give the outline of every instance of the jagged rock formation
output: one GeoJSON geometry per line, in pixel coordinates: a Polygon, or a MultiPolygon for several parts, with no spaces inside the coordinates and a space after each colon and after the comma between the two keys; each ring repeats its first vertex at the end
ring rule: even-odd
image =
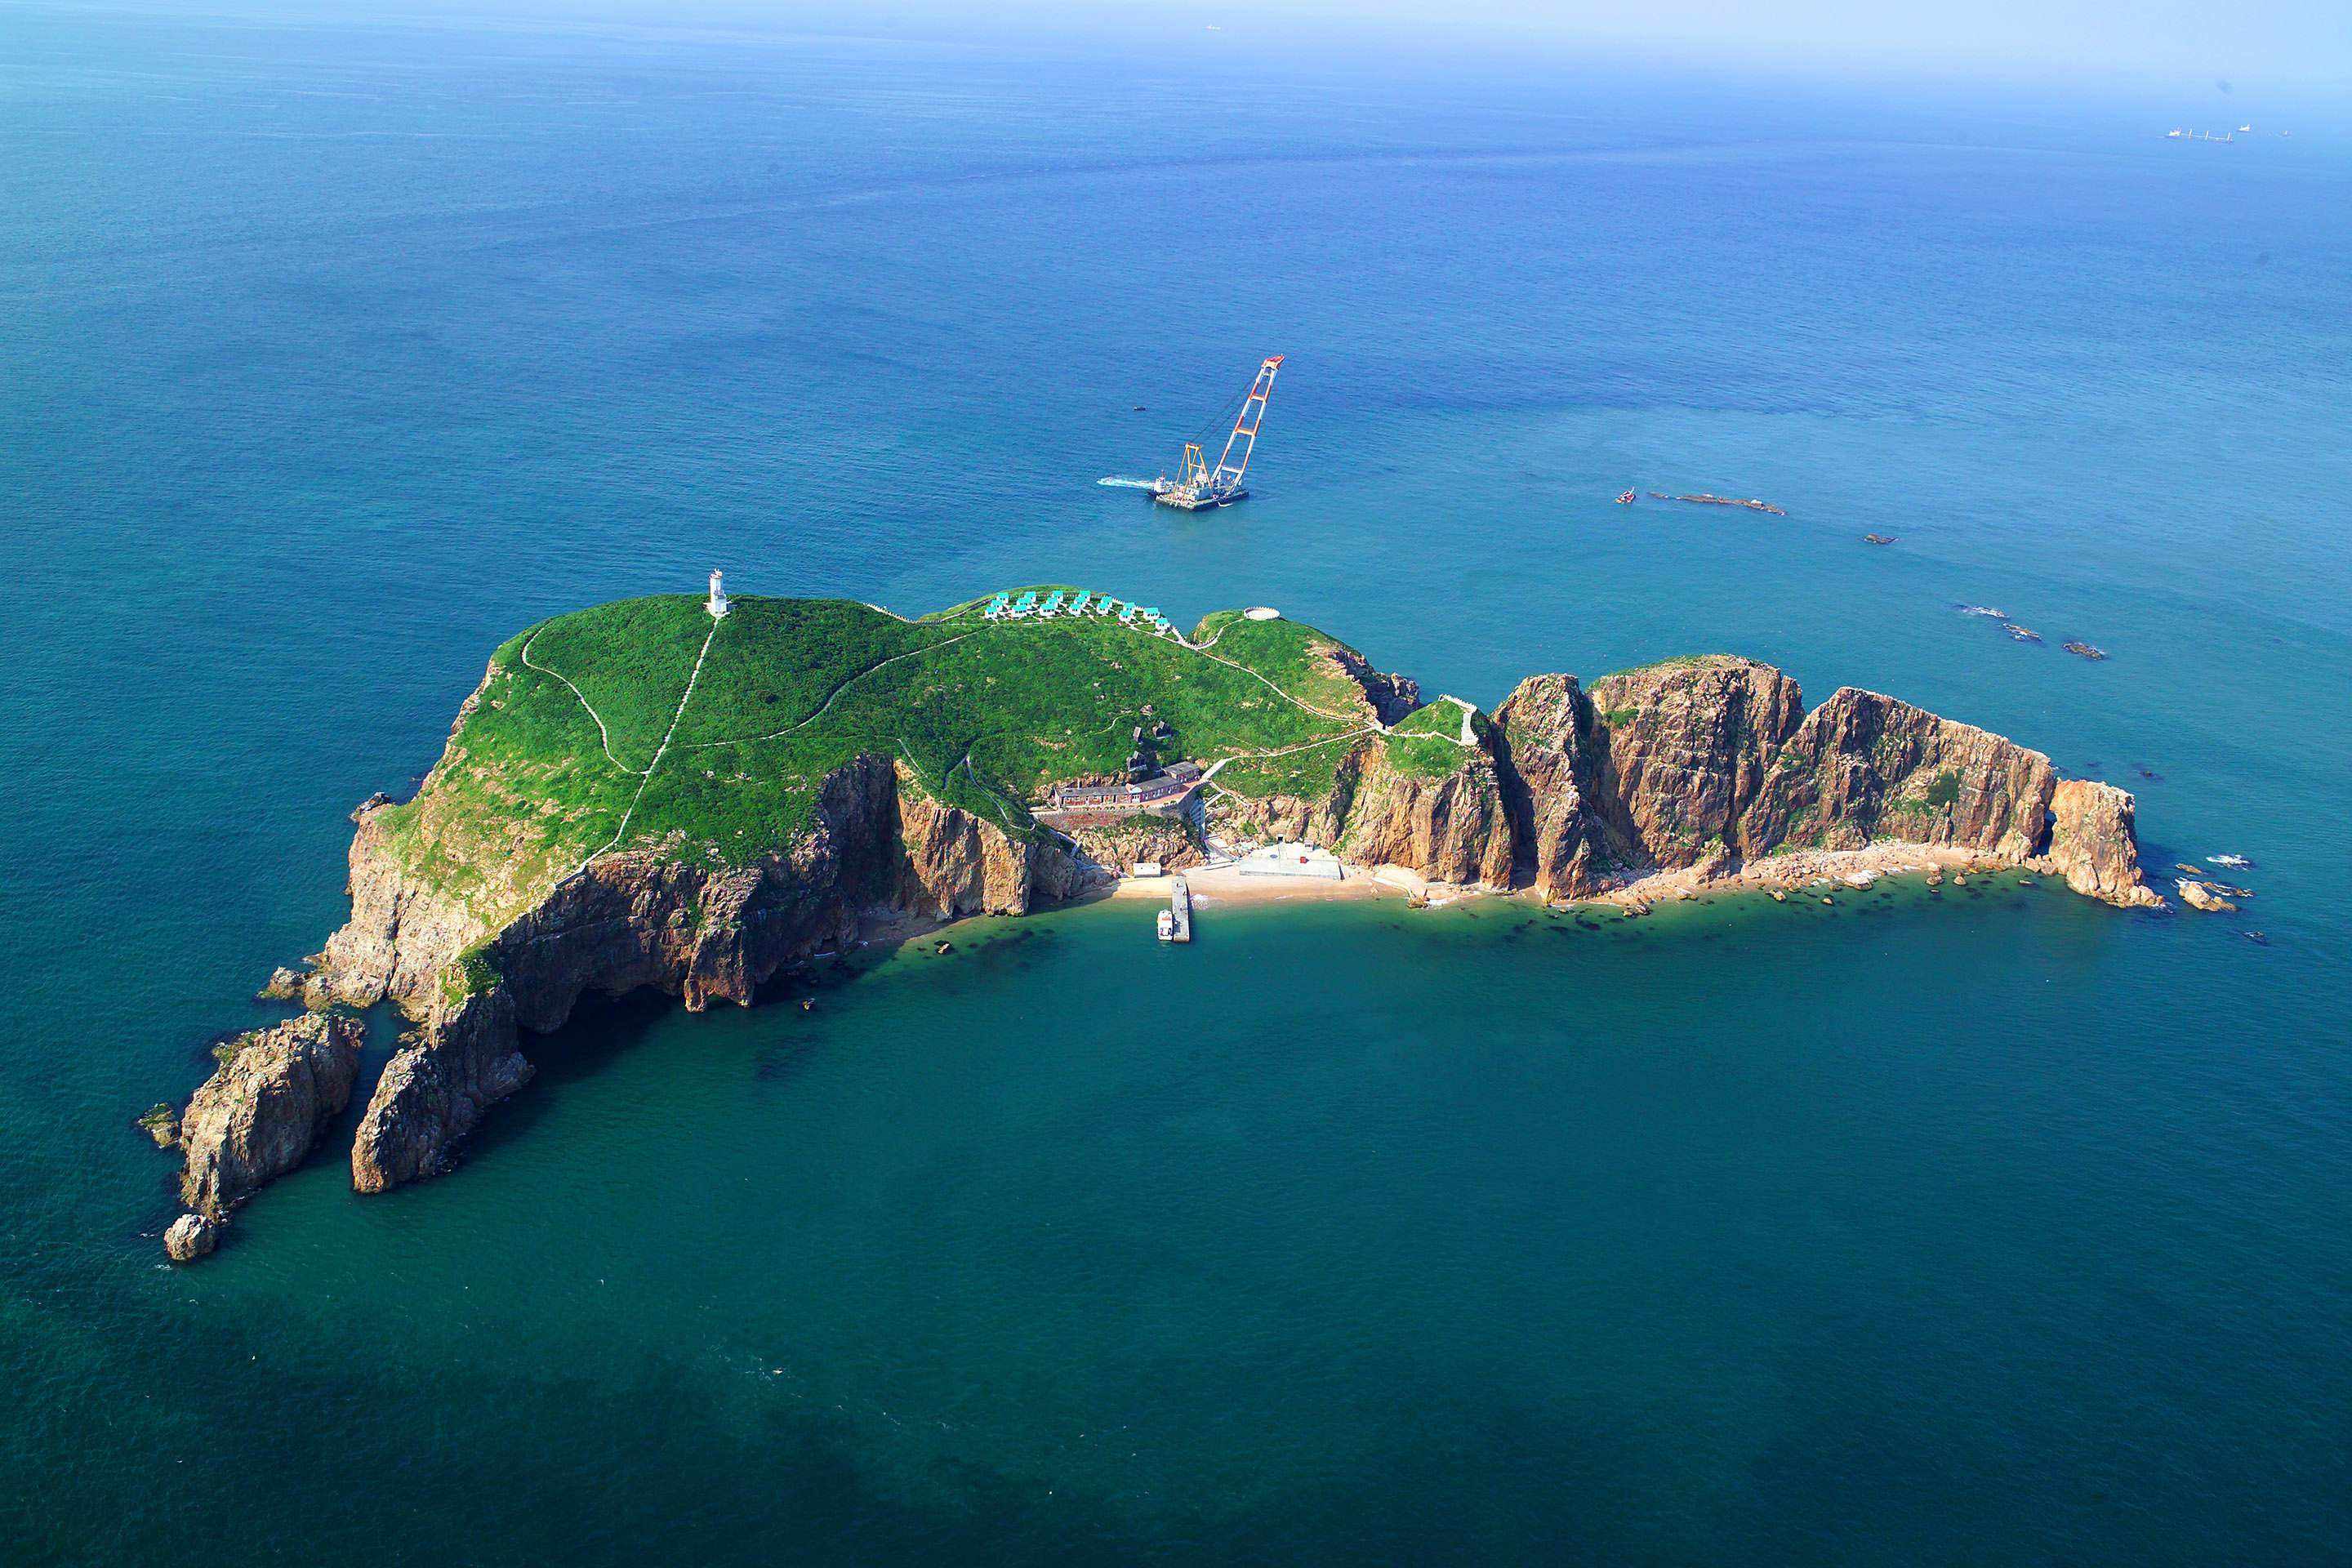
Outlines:
{"type": "Polygon", "coordinates": [[[1808,717],[1774,761],[1762,790],[1740,826],[1741,848],[1753,857],[1790,846],[1853,850],[1879,838],[1972,848],[2019,864],[2043,847],[2057,776],[2047,756],[1980,729],[1944,719],[1889,697],[1847,686],[1808,717]]]}
{"type": "Polygon", "coordinates": [[[356,1073],[363,1025],[353,1017],[308,1014],[272,1027],[250,1032],[220,1047],[221,1065],[192,1098],[180,1121],[180,1141],[185,1158],[179,1191],[186,1207],[217,1224],[261,1185],[302,1162],[326,1122],[347,1105],[356,1073]]]}
{"type": "Polygon", "coordinates": [[[1726,858],[1734,834],[1763,787],[1767,771],[1804,717],[1797,684],[1770,667],[1754,661],[1720,656],[1673,661],[1599,679],[1589,694],[1604,731],[1599,801],[1618,858],[1626,864],[1678,868],[1726,858]]]}
{"type": "Polygon", "coordinates": [[[998,826],[961,808],[940,805],[923,794],[912,770],[900,762],[895,773],[898,838],[902,851],[896,897],[897,907],[943,920],[979,913],[1013,915],[1028,913],[1042,889],[1045,901],[1054,901],[1070,891],[1059,852],[1038,841],[1013,838],[998,826]]]}
{"type": "Polygon", "coordinates": [[[488,933],[464,903],[410,869],[390,844],[381,804],[357,812],[359,825],[349,853],[349,883],[352,905],[351,919],[329,939],[317,972],[328,998],[344,1005],[362,1007],[388,998],[405,1009],[422,1009],[441,972],[470,944],[488,933]]]}
{"type": "Polygon", "coordinates": [[[1364,701],[1372,717],[1383,725],[1394,725],[1422,705],[1419,682],[1404,675],[1379,671],[1361,655],[1343,646],[1331,645],[1325,653],[1340,672],[1361,688],[1364,701]]]}
{"type": "Polygon", "coordinates": [[[1619,859],[1611,847],[1601,805],[1608,734],[1573,675],[1545,675],[1524,680],[1495,712],[1507,804],[1518,827],[1515,877],[1546,900],[1587,896],[1605,886],[1619,859]]]}
{"type": "Polygon", "coordinates": [[[189,1263],[215,1250],[220,1227],[212,1220],[199,1214],[190,1213],[180,1215],[167,1229],[164,1236],[164,1249],[173,1262],[189,1263]]]}
{"type": "Polygon", "coordinates": [[[2117,906],[2162,908],[2165,900],[2141,879],[2136,836],[2136,801],[2131,795],[2108,784],[2063,779],[2057,784],[2051,803],[2052,821],[2048,849],[2036,862],[2037,868],[2063,878],[2072,890],[2117,906]]]}
{"type": "Polygon", "coordinates": [[[516,1014],[512,996],[502,980],[436,1004],[418,1037],[403,1044],[380,1077],[355,1137],[352,1156],[353,1187],[361,1193],[378,1193],[406,1181],[437,1173],[446,1168],[457,1146],[477,1126],[484,1110],[527,1083],[534,1071],[517,1047],[516,1014]]]}
{"type": "Polygon", "coordinates": [[[1494,753],[1485,744],[1463,749],[1460,765],[1434,781],[1396,769],[1384,745],[1375,745],[1365,757],[1337,846],[1343,854],[1366,864],[1402,866],[1437,881],[1508,888],[1516,857],[1516,835],[1507,808],[1494,753]]]}

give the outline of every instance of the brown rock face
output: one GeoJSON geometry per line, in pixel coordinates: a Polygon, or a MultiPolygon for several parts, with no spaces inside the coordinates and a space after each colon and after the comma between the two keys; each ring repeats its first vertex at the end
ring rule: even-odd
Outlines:
{"type": "Polygon", "coordinates": [[[1586,897],[1604,886],[1614,865],[1599,802],[1608,739],[1573,675],[1529,677],[1496,710],[1505,799],[1514,823],[1517,858],[1515,879],[1530,883],[1543,900],[1586,897]]]}
{"type": "Polygon", "coordinates": [[[331,1000],[362,1008],[387,997],[410,1013],[422,1012],[442,969],[465,949],[488,933],[460,904],[409,875],[387,844],[387,833],[378,810],[363,811],[349,853],[349,879],[352,901],[352,918],[327,942],[319,976],[331,1000]]]}
{"type": "Polygon", "coordinates": [[[2132,795],[2106,784],[2063,779],[2056,784],[2051,805],[2052,820],[2048,850],[2036,863],[2037,868],[2063,878],[2074,891],[2121,907],[2164,908],[2165,900],[2143,880],[2135,832],[2136,804],[2132,795]]]}
{"type": "Polygon", "coordinates": [[[517,1048],[516,1013],[505,985],[495,984],[461,999],[437,1004],[418,1037],[404,1045],[386,1066],[362,1119],[352,1154],[353,1186],[361,1193],[374,1193],[446,1170],[457,1146],[478,1124],[484,1110],[526,1083],[534,1071],[517,1048]]]}
{"type": "Polygon", "coordinates": [[[999,826],[960,808],[941,805],[922,794],[912,772],[901,762],[896,769],[898,832],[901,853],[897,895],[898,907],[943,919],[979,913],[1017,915],[1030,911],[1041,859],[1059,853],[1036,842],[1014,838],[999,826]]]}
{"type": "Polygon", "coordinates": [[[1895,699],[1848,687],[1810,715],[1776,757],[1739,831],[1740,848],[1752,857],[1782,846],[1852,850],[1881,838],[1975,849],[2019,864],[2040,850],[2057,781],[2049,758],[1988,731],[1943,719],[1895,699]]]}
{"type": "Polygon", "coordinates": [[[837,768],[820,787],[814,827],[787,853],[724,871],[643,850],[606,857],[560,882],[529,910],[479,945],[480,963],[497,981],[446,1003],[440,989],[462,949],[453,945],[467,928],[436,908],[431,919],[382,840],[364,821],[353,847],[353,919],[330,945],[322,971],[341,995],[371,1001],[386,995],[425,1020],[421,1035],[394,1054],[372,1098],[352,1152],[354,1186],[372,1193],[442,1170],[487,1108],[523,1085],[532,1070],[517,1048],[519,1028],[545,1033],[562,1025],[585,990],[618,994],[647,986],[678,994],[690,1011],[721,999],[749,1005],[761,984],[787,964],[856,940],[858,911],[886,904],[930,915],[1017,913],[1074,895],[1084,877],[1069,855],[1044,841],[1023,841],[970,813],[929,801],[889,763],[867,755],[837,768]]]}
{"type": "Polygon", "coordinates": [[[1739,823],[1761,790],[1772,759],[1804,720],[1798,685],[1768,665],[1724,656],[1678,660],[1601,679],[1592,685],[1589,701],[1605,727],[1598,803],[1618,858],[1630,863],[1672,868],[1701,864],[1731,853],[1739,823]]]}
{"type": "Polygon", "coordinates": [[[350,1098],[364,1029],[354,1017],[310,1015],[238,1037],[233,1053],[194,1094],[181,1120],[181,1142],[186,1156],[180,1193],[186,1206],[217,1224],[257,1188],[302,1162],[327,1121],[341,1110],[350,1098]]]}
{"type": "Polygon", "coordinates": [[[188,1263],[212,1253],[217,1245],[219,1227],[214,1221],[199,1214],[191,1213],[183,1215],[167,1228],[164,1237],[164,1247],[168,1257],[174,1262],[188,1263]]]}
{"type": "Polygon", "coordinates": [[[1336,645],[1325,650],[1326,656],[1341,672],[1360,686],[1369,714],[1383,725],[1398,723],[1421,705],[1421,689],[1418,682],[1407,676],[1379,671],[1355,651],[1336,645]]]}
{"type": "Polygon", "coordinates": [[[1295,841],[1328,848],[1337,847],[1343,833],[1372,747],[1370,739],[1351,744],[1335,765],[1335,788],[1324,800],[1313,801],[1280,795],[1252,798],[1220,793],[1213,796],[1208,810],[1211,822],[1221,832],[1230,836],[1295,841]]]}
{"type": "Polygon", "coordinates": [[[1404,866],[1433,880],[1505,888],[1510,886],[1517,846],[1494,757],[1484,746],[1463,749],[1461,763],[1439,780],[1399,772],[1390,765],[1384,745],[1371,751],[1353,796],[1339,847],[1364,864],[1404,866]]]}

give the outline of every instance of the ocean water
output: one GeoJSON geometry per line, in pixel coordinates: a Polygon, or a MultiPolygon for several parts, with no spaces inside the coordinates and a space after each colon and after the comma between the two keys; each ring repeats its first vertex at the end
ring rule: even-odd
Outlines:
{"type": "Polygon", "coordinates": [[[0,498],[5,496],[0,955],[0,1560],[311,1562],[2298,1563],[2352,1561],[2352,1156],[2343,900],[2352,771],[2352,142],[2323,107],[2246,102],[2295,138],[2179,147],[2161,98],[1271,52],[1203,36],[1154,47],[458,19],[385,24],[56,8],[0,11],[0,498]],[[205,1042],[272,1016],[250,991],[339,921],[349,805],[422,773],[491,646],[537,616],[622,594],[692,589],[713,564],[741,592],[851,594],[913,613],[1016,580],[1080,580],[1176,614],[1269,602],[1444,689],[1491,705],[1521,676],[1721,648],[1916,699],[2137,790],[2149,862],[2246,853],[2258,897],[2237,917],[2130,916],[2014,881],[1782,907],[1727,899],[1622,926],[1489,903],[1417,915],[1390,904],[1205,910],[1196,946],[1162,950],[1132,904],[971,926],[951,955],[868,952],[817,1004],[688,1016],[655,998],[585,1007],[450,1178],[362,1202],[329,1149],[249,1206],[204,1268],[161,1267],[170,1169],[128,1119],[201,1080],[205,1042]],[[1245,506],[1178,519],[1093,479],[1166,469],[1270,352],[1286,360],[1245,506]],[[1787,518],[1608,500],[1625,487],[1766,496],[1787,518]],[[2018,646],[1959,604],[1995,605],[2049,639],[2018,646]]]}

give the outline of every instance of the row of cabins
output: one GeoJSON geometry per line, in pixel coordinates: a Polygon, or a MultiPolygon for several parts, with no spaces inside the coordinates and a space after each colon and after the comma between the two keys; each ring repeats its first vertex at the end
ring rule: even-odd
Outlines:
{"type": "Polygon", "coordinates": [[[1115,614],[1119,623],[1146,626],[1155,636],[1170,632],[1172,626],[1158,609],[1118,601],[1110,596],[1082,590],[1072,595],[1059,590],[1052,591],[1041,604],[1036,591],[1024,592],[1016,602],[1006,593],[996,594],[982,611],[987,619],[1052,618],[1088,615],[1106,616],[1115,614]]]}
{"type": "Polygon", "coordinates": [[[1115,785],[1059,785],[1053,791],[1048,803],[1055,808],[1068,811],[1133,809],[1163,805],[1183,797],[1203,776],[1203,771],[1196,763],[1181,762],[1146,782],[1115,785]]]}

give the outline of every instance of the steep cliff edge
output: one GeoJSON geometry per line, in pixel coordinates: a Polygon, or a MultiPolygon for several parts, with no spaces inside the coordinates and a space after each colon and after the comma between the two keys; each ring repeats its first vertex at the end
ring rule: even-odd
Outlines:
{"type": "Polygon", "coordinates": [[[1588,694],[1571,676],[1531,677],[1496,711],[1505,791],[1521,840],[1520,879],[1547,899],[1586,897],[1644,873],[1694,868],[1709,877],[1790,850],[1854,851],[1886,843],[1944,847],[2063,875],[2074,890],[2125,907],[2162,907],[2140,877],[2130,796],[2107,785],[2059,780],[2046,755],[1880,694],[1846,687],[1808,715],[1793,680],[1755,661],[1712,658],[1680,660],[1596,681],[1588,694]]]}
{"type": "Polygon", "coordinates": [[[475,991],[455,991],[436,1002],[417,1037],[402,1044],[380,1077],[355,1136],[352,1155],[352,1184],[360,1193],[380,1193],[404,1182],[435,1174],[446,1168],[458,1143],[474,1130],[488,1108],[526,1084],[534,1071],[517,1047],[516,1009],[503,981],[490,980],[475,991]]]}
{"type": "Polygon", "coordinates": [[[2057,784],[2052,798],[2052,824],[2047,850],[2034,862],[2037,868],[2063,878],[2074,891],[2121,907],[2164,908],[2166,900],[2143,879],[2136,836],[2136,801],[2130,794],[2106,784],[2063,779],[2057,784]]]}
{"type": "Polygon", "coordinates": [[[2036,855],[2045,843],[2057,776],[2047,756],[1976,727],[1948,721],[1895,699],[1846,686],[1809,716],[1774,758],[1758,796],[1740,825],[1740,845],[1752,857],[1790,847],[1854,850],[1878,839],[1969,848],[2019,864],[2036,855]]]}
{"type": "Polygon", "coordinates": [[[381,841],[361,828],[367,852],[354,851],[353,920],[324,955],[335,995],[360,1000],[385,995],[424,1021],[379,1079],[353,1148],[353,1185],[371,1193],[443,1170],[487,1108],[523,1086],[533,1071],[518,1048],[520,1029],[544,1034],[562,1026],[586,990],[617,995],[646,987],[679,996],[690,1012],[719,1000],[750,1005],[761,985],[785,966],[856,941],[861,911],[891,910],[940,919],[978,913],[1020,914],[1075,894],[1085,879],[1068,856],[1042,838],[1015,839],[992,823],[924,796],[911,771],[867,755],[833,773],[821,784],[813,827],[786,853],[721,869],[639,850],[598,860],[561,880],[540,903],[436,972],[431,990],[394,990],[387,978],[415,973],[438,955],[449,927],[403,922],[403,900],[361,895],[362,886],[400,881],[401,868],[381,863],[381,841]],[[365,954],[368,967],[352,974],[335,969],[339,953],[365,954]]]}
{"type": "Polygon", "coordinates": [[[1504,889],[1512,886],[1517,838],[1505,804],[1496,758],[1486,742],[1464,748],[1447,740],[1389,737],[1369,748],[1335,847],[1344,856],[1367,865],[1403,867],[1435,881],[1504,889]]]}
{"type": "Polygon", "coordinates": [[[1601,807],[1608,734],[1575,676],[1556,674],[1528,678],[1495,712],[1505,803],[1517,827],[1515,879],[1546,900],[1587,897],[1607,886],[1620,867],[1601,807]]]}
{"type": "Polygon", "coordinates": [[[1734,835],[1761,791],[1770,763],[1805,718],[1797,684],[1769,666],[1743,658],[1712,656],[1672,661],[1600,679],[1588,694],[1601,724],[1600,804],[1621,860],[1671,868],[1697,865],[1727,856],[1734,835]]]}

